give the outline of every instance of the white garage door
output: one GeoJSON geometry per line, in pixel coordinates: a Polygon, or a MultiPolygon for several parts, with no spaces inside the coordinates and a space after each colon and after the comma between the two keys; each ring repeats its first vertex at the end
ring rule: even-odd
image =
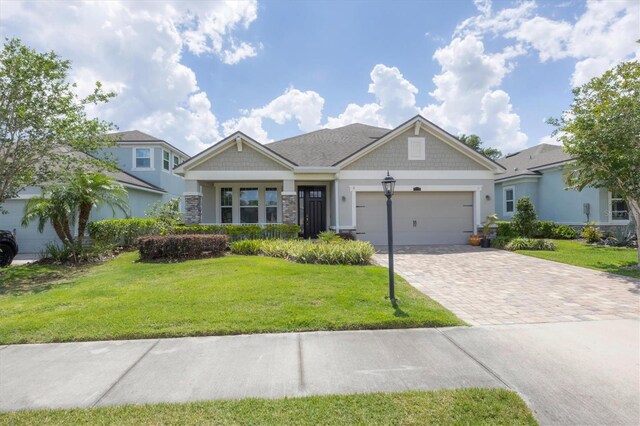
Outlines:
{"type": "Polygon", "coordinates": [[[3,203],[3,208],[8,211],[8,214],[0,214],[0,229],[12,231],[14,228],[17,234],[16,238],[18,243],[20,253],[40,253],[48,242],[59,242],[53,229],[47,222],[42,234],[37,231],[37,220],[33,222],[26,228],[21,227],[21,222],[24,212],[25,200],[9,200],[3,203]]]}
{"type": "MultiPolygon", "coordinates": [[[[452,244],[465,244],[473,230],[473,192],[396,192],[393,197],[393,232],[394,244],[399,245],[452,244]]],[[[375,245],[387,245],[387,237],[386,198],[381,192],[373,193],[357,192],[356,197],[356,234],[358,239],[370,241],[375,245]]]]}

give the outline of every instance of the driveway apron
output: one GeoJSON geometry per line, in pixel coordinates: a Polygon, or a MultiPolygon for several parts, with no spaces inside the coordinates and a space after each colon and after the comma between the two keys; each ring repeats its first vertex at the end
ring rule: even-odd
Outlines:
{"type": "MultiPolygon", "coordinates": [[[[394,250],[395,270],[416,288],[439,302],[469,324],[482,325],[537,323],[598,320],[640,319],[640,280],[499,250],[458,245],[454,246],[401,246],[394,250]]],[[[375,256],[375,263],[387,266],[387,254],[380,250],[375,256]]]]}

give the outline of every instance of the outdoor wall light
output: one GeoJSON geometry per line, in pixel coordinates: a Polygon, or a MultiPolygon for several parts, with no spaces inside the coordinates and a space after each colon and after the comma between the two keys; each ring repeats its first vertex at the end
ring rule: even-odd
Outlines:
{"type": "Polygon", "coordinates": [[[487,201],[491,200],[491,197],[488,193],[485,197],[485,198],[487,201]]]}

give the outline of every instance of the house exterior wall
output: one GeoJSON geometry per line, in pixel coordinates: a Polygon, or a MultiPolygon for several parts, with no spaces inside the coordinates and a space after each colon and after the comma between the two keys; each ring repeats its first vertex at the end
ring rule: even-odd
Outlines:
{"type": "Polygon", "coordinates": [[[539,220],[552,221],[564,224],[578,225],[584,224],[587,219],[583,212],[583,204],[590,203],[590,215],[589,219],[598,223],[609,223],[609,193],[604,189],[588,187],[580,191],[565,189],[567,186],[564,180],[564,173],[562,168],[542,170],[542,176],[532,183],[530,178],[495,183],[496,199],[495,208],[500,220],[510,220],[511,216],[507,215],[504,211],[503,188],[511,186],[515,189],[515,201],[524,196],[529,196],[534,204],[539,220]]]}
{"type": "Polygon", "coordinates": [[[347,166],[344,170],[486,170],[486,168],[459,151],[453,148],[446,143],[438,139],[423,129],[416,136],[413,129],[404,132],[362,157],[347,166]],[[409,160],[408,138],[417,137],[425,138],[425,160],[409,160]]]}
{"type": "Polygon", "coordinates": [[[275,170],[279,171],[288,169],[275,161],[268,158],[263,154],[257,151],[246,144],[242,144],[242,151],[238,151],[236,145],[232,144],[231,146],[215,156],[199,164],[191,169],[195,171],[204,171],[213,170],[222,171],[245,170],[275,170]]]}
{"type": "Polygon", "coordinates": [[[122,145],[104,149],[101,151],[115,159],[119,168],[124,171],[141,179],[165,190],[167,192],[162,197],[163,203],[177,197],[182,198],[185,188],[185,183],[182,177],[173,173],[173,156],[179,156],[184,162],[185,156],[162,145],[122,145]],[[151,148],[152,166],[150,169],[136,169],[134,162],[135,148],[151,148]],[[167,171],[163,169],[163,151],[170,151],[170,170],[167,171]]]}

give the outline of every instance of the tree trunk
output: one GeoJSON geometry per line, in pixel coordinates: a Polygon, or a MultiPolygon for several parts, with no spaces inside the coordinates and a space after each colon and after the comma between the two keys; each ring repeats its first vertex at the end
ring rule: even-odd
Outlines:
{"type": "Polygon", "coordinates": [[[629,199],[627,202],[630,208],[631,213],[635,222],[636,234],[636,238],[638,246],[638,268],[640,268],[640,200],[635,200],[629,199]]]}
{"type": "Polygon", "coordinates": [[[89,218],[92,206],[91,204],[82,204],[79,208],[78,228],[77,241],[82,244],[84,237],[84,235],[89,218]]]}
{"type": "Polygon", "coordinates": [[[58,237],[63,243],[64,244],[66,244],[67,236],[64,230],[62,225],[59,221],[55,220],[52,220],[52,225],[55,232],[58,237]]]}

